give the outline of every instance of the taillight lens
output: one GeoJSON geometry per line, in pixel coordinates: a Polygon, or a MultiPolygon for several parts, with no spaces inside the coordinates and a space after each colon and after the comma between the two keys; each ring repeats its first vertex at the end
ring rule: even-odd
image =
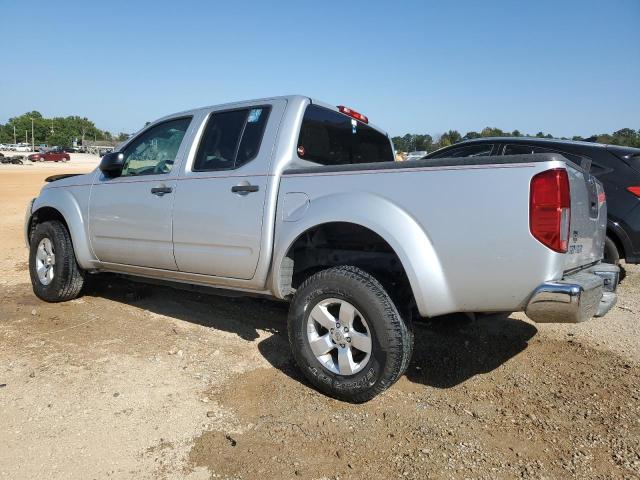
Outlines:
{"type": "Polygon", "coordinates": [[[568,175],[566,169],[551,169],[535,175],[531,181],[530,198],[530,231],[535,238],[550,249],[560,253],[567,253],[570,225],[570,191],[568,175]]]}
{"type": "Polygon", "coordinates": [[[629,186],[631,187],[627,187],[627,190],[633,194],[638,197],[640,197],[640,186],[629,186]]]}

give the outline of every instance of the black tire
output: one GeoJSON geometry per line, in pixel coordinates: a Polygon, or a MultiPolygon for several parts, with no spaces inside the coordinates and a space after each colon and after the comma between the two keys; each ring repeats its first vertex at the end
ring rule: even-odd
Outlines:
{"type": "Polygon", "coordinates": [[[620,262],[620,254],[618,249],[614,241],[608,236],[605,239],[604,253],[604,257],[603,259],[604,263],[608,263],[616,265],[620,262]]]}
{"type": "Polygon", "coordinates": [[[70,235],[64,224],[59,221],[48,221],[38,224],[35,228],[30,240],[29,270],[34,293],[39,298],[48,302],[62,302],[77,298],[84,284],[84,272],[77,264],[70,235]],[[45,285],[38,276],[36,262],[38,247],[45,237],[52,242],[56,262],[52,265],[53,271],[53,277],[49,284],[45,285]]]}
{"type": "Polygon", "coordinates": [[[309,381],[320,391],[335,398],[348,402],[359,403],[368,401],[392,385],[407,369],[413,349],[413,335],[409,318],[403,319],[388,293],[376,279],[367,273],[355,267],[342,266],[332,268],[316,273],[305,281],[298,289],[291,304],[288,320],[288,329],[290,345],[296,362],[309,381]],[[369,358],[361,369],[352,375],[341,375],[330,370],[318,360],[311,349],[307,333],[307,321],[312,310],[318,303],[329,298],[335,298],[344,300],[354,306],[366,320],[371,338],[371,352],[369,358]]]}

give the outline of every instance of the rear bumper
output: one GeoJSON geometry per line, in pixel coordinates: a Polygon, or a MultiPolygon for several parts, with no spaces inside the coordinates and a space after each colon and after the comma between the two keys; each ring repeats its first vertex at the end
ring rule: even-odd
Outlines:
{"type": "Polygon", "coordinates": [[[528,317],[539,323],[579,323],[594,317],[604,316],[615,304],[617,299],[616,291],[619,279],[619,267],[609,264],[600,264],[557,281],[545,282],[536,289],[528,303],[525,311],[528,317]]]}

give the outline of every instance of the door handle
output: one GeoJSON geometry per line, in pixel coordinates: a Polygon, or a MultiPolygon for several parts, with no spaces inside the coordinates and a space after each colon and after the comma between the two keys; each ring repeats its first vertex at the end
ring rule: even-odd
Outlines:
{"type": "Polygon", "coordinates": [[[257,185],[246,184],[242,184],[240,185],[236,185],[231,188],[232,193],[237,193],[242,195],[246,195],[246,194],[259,191],[259,186],[257,185]]]}
{"type": "Polygon", "coordinates": [[[163,186],[158,186],[160,187],[155,187],[151,188],[151,193],[158,196],[163,196],[164,194],[171,193],[173,189],[171,187],[163,186]]]}

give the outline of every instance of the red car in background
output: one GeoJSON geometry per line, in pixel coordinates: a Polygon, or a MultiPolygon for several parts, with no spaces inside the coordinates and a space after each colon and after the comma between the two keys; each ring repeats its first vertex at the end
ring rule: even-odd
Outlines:
{"type": "Polygon", "coordinates": [[[27,157],[29,161],[35,162],[52,161],[57,162],[61,161],[65,162],[70,160],[70,155],[62,149],[53,149],[49,151],[42,153],[35,153],[27,157]]]}

